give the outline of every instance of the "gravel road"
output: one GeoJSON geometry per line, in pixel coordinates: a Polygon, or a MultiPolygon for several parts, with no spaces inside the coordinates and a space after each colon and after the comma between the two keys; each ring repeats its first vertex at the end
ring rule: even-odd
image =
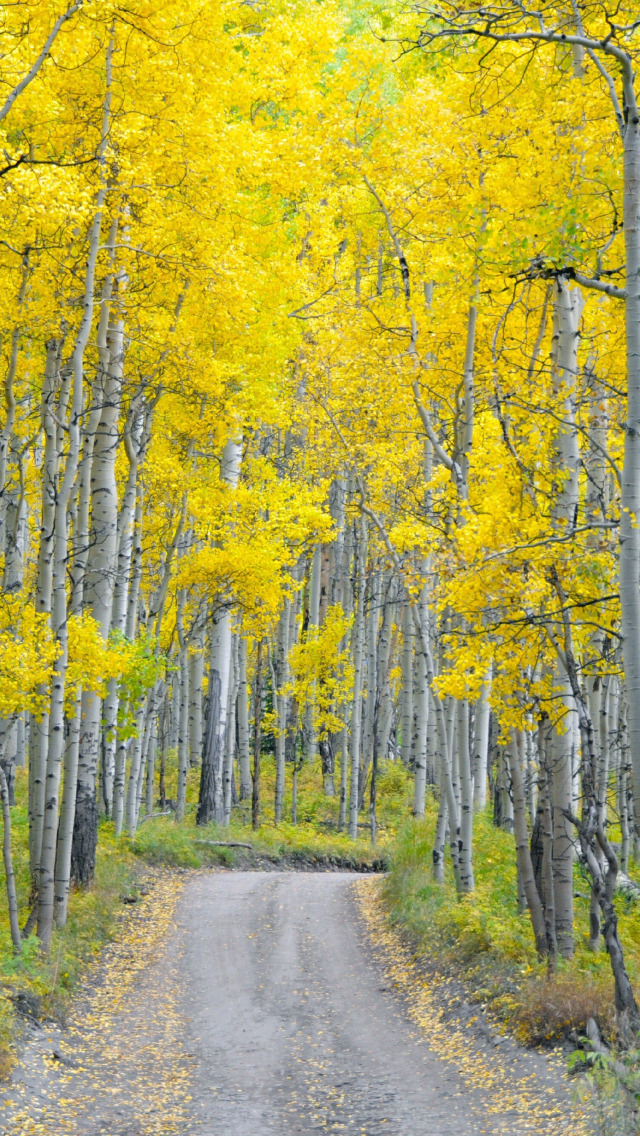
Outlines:
{"type": "MultiPolygon", "coordinates": [[[[202,873],[187,879],[178,904],[173,928],[159,956],[145,964],[124,1003],[112,1014],[95,1012],[65,1041],[65,1030],[40,1042],[41,1054],[54,1046],[61,1059],[38,1064],[32,1055],[18,1076],[22,1127],[13,1119],[2,1131],[71,1136],[143,1136],[173,1131],[185,1136],[287,1136],[325,1132],[349,1136],[478,1136],[498,1133],[513,1136],[539,1131],[509,1113],[507,1093],[503,1110],[493,1090],[490,1102],[481,1085],[470,1089],[452,1062],[432,1051],[372,957],[352,892],[358,878],[348,873],[246,872],[202,873]]],[[[529,1069],[531,1077],[541,1076],[540,1092],[551,1092],[544,1079],[548,1067],[541,1057],[529,1069]]]]}

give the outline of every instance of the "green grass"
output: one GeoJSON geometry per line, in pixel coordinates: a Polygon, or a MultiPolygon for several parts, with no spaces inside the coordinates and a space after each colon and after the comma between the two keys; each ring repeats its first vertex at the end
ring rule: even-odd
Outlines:
{"type": "MultiPolygon", "coordinates": [[[[276,825],[274,819],[274,794],[275,772],[273,760],[267,755],[262,764],[260,826],[255,832],[250,823],[251,804],[243,800],[235,807],[229,828],[210,826],[196,827],[195,820],[198,786],[198,770],[190,770],[187,787],[187,807],[184,821],[177,825],[172,816],[154,818],[141,824],[133,843],[133,852],[151,862],[185,868],[194,868],[209,864],[239,864],[252,859],[241,850],[212,848],[201,842],[209,840],[225,840],[251,844],[255,852],[254,859],[262,857],[276,863],[304,862],[328,866],[352,867],[366,870],[387,862],[391,845],[399,826],[408,816],[412,797],[412,779],[400,765],[389,763],[381,772],[378,784],[378,836],[375,849],[371,847],[367,804],[361,814],[361,834],[355,842],[338,829],[339,799],[324,795],[321,773],[317,766],[304,766],[298,777],[298,825],[291,824],[291,776],[287,769],[283,822],[276,825]]],[[[175,781],[175,755],[171,754],[167,771],[167,782],[170,787],[175,781]]]]}

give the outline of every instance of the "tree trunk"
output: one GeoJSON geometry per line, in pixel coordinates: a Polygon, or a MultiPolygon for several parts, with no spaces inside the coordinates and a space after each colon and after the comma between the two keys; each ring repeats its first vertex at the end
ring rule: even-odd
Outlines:
{"type": "Polygon", "coordinates": [[[71,857],[77,786],[77,775],[79,751],[81,718],[81,691],[75,694],[75,711],[69,721],[64,763],[64,778],[61,811],[57,837],[54,886],[54,919],[57,927],[62,928],[66,925],[71,869],[71,857]]]}
{"type": "Polygon", "coordinates": [[[211,629],[211,640],[209,678],[209,701],[206,737],[202,760],[199,797],[196,823],[200,825],[213,822],[224,825],[224,802],[223,781],[226,729],[226,717],[230,677],[232,636],[231,616],[228,611],[222,611],[211,629]]]}
{"type": "Polygon", "coordinates": [[[260,783],[261,761],[262,725],[262,664],[263,644],[261,640],[257,646],[256,668],[254,682],[254,752],[252,798],[252,826],[254,830],[258,829],[260,824],[260,783]]]}
{"type": "Polygon", "coordinates": [[[401,713],[401,755],[402,761],[406,768],[410,767],[412,754],[413,712],[413,623],[410,604],[406,601],[403,606],[403,635],[402,668],[401,713]]]}
{"type": "Polygon", "coordinates": [[[527,806],[522,764],[524,753],[524,739],[522,731],[511,730],[511,742],[508,749],[513,791],[514,830],[519,877],[521,881],[529,911],[538,953],[541,957],[547,954],[547,938],[543,908],[536,885],[529,845],[529,837],[527,825],[527,806]]]}
{"type": "Polygon", "coordinates": [[[363,515],[361,520],[360,531],[356,554],[358,587],[354,633],[354,678],[353,701],[351,720],[351,774],[349,820],[349,836],[355,841],[358,836],[358,819],[359,785],[362,717],[361,697],[365,631],[365,575],[367,540],[366,520],[363,515]]]}
{"type": "Polygon", "coordinates": [[[0,766],[0,795],[3,817],[3,855],[11,936],[14,952],[18,955],[22,955],[22,944],[18,919],[18,907],[11,844],[11,817],[8,788],[4,772],[0,766]]]}
{"type": "Polygon", "coordinates": [[[247,673],[247,642],[244,636],[240,634],[239,653],[239,681],[237,707],[239,760],[240,766],[240,800],[250,799],[252,788],[250,762],[250,744],[247,673]]]}
{"type": "Polygon", "coordinates": [[[474,807],[479,811],[486,807],[487,799],[487,777],[490,719],[491,709],[489,700],[492,683],[492,666],[490,665],[487,671],[480,696],[476,704],[474,762],[474,807]]]}
{"type": "Polygon", "coordinates": [[[473,855],[473,777],[469,744],[469,702],[465,699],[458,702],[457,743],[460,785],[460,820],[459,843],[460,890],[464,893],[474,890],[473,855]]]}
{"type": "Polygon", "coordinates": [[[284,692],[288,679],[288,636],[290,617],[291,600],[287,597],[278,626],[277,645],[277,663],[276,688],[274,688],[274,702],[277,706],[275,752],[276,773],[275,784],[274,817],[276,825],[282,820],[284,803],[287,711],[287,697],[284,692]]]}
{"type": "Polygon", "coordinates": [[[638,583],[640,576],[640,137],[639,114],[634,87],[633,65],[629,57],[622,70],[625,109],[624,152],[623,230],[625,243],[626,281],[625,319],[627,372],[627,411],[621,493],[619,575],[625,682],[628,707],[628,731],[634,800],[635,816],[640,818],[640,590],[638,583]]]}

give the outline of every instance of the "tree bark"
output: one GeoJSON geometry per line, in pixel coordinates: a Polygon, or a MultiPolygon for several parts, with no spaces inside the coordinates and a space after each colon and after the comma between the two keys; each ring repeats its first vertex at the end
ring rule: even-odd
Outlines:
{"type": "Polygon", "coordinates": [[[524,739],[521,731],[511,730],[511,743],[508,748],[513,790],[514,830],[519,877],[526,897],[538,953],[541,957],[547,954],[547,938],[543,908],[536,885],[529,845],[529,837],[527,825],[527,807],[522,764],[524,753],[524,739]]]}
{"type": "Polygon", "coordinates": [[[359,538],[357,543],[356,556],[358,588],[356,603],[354,635],[354,684],[351,723],[350,753],[351,759],[351,772],[349,818],[349,836],[355,841],[358,836],[358,816],[360,761],[362,718],[361,696],[364,655],[365,623],[365,572],[367,548],[367,530],[364,514],[361,519],[359,538]]]}
{"type": "Polygon", "coordinates": [[[257,647],[256,666],[253,697],[254,707],[254,751],[252,797],[252,829],[257,830],[260,824],[260,785],[261,763],[262,725],[262,666],[263,644],[261,640],[257,647]]]}
{"type": "Polygon", "coordinates": [[[18,919],[18,906],[12,855],[11,838],[11,817],[8,788],[6,778],[3,770],[0,765],[0,795],[3,817],[3,856],[11,937],[14,951],[18,955],[22,955],[22,943],[18,919]]]}

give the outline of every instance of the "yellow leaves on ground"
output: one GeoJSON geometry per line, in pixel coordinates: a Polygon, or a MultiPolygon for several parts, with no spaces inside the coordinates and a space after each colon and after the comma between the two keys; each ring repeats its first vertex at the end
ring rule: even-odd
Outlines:
{"type": "Polygon", "coordinates": [[[48,1058],[56,1072],[48,1081],[49,1089],[34,1108],[23,1083],[13,1084],[4,1103],[4,1131],[14,1136],[82,1136],[100,1115],[110,1125],[116,1108],[133,1117],[146,1136],[166,1136],[183,1132],[189,1111],[190,1091],[189,1061],[182,1049],[182,1026],[174,959],[167,961],[166,952],[170,942],[176,902],[182,887],[180,877],[156,870],[150,873],[151,890],[122,920],[116,942],[106,950],[99,982],[93,967],[89,970],[84,988],[80,990],[63,1036],[57,1043],[58,1060],[45,1053],[41,1059],[45,1065],[48,1058]],[[147,998],[149,982],[156,988],[147,998]]]}
{"type": "Polygon", "coordinates": [[[454,1065],[468,1088],[480,1092],[482,1115],[490,1115],[494,1130],[504,1136],[510,1136],[514,1129],[532,1136],[556,1136],[560,1129],[567,1136],[586,1136],[588,1126],[582,1113],[571,1108],[569,1091],[562,1095],[543,1083],[530,1071],[523,1076],[498,1050],[489,1057],[485,1047],[475,1042],[470,1029],[474,1020],[462,1022],[456,1014],[457,996],[448,997],[447,980],[438,975],[436,990],[431,979],[422,972],[396,930],[391,927],[381,899],[379,880],[364,880],[355,885],[360,912],[373,942],[376,957],[396,993],[403,997],[408,1012],[429,1045],[439,1057],[454,1065]]]}

